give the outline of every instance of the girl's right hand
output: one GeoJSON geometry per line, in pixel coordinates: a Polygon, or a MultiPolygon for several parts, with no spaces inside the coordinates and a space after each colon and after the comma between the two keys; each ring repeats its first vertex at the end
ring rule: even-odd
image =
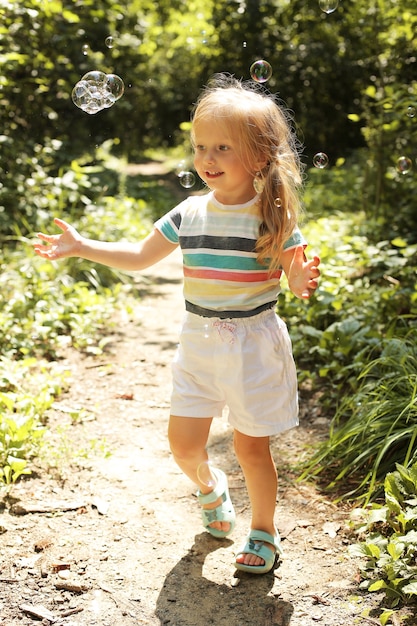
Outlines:
{"type": "Polygon", "coordinates": [[[49,235],[41,233],[37,233],[37,237],[48,244],[46,245],[34,243],[34,251],[41,257],[50,260],[56,260],[61,258],[78,256],[81,246],[82,238],[73,226],[58,218],[54,218],[54,222],[63,232],[57,235],[49,235]]]}

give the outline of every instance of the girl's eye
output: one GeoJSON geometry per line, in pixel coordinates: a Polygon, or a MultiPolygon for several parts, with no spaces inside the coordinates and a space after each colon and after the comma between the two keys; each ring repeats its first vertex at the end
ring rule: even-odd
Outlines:
{"type": "Polygon", "coordinates": [[[220,145],[219,148],[220,151],[225,151],[229,150],[229,146],[225,145],[220,145]]]}
{"type": "Polygon", "coordinates": [[[195,147],[195,151],[203,151],[205,148],[205,146],[201,145],[196,145],[195,147]]]}

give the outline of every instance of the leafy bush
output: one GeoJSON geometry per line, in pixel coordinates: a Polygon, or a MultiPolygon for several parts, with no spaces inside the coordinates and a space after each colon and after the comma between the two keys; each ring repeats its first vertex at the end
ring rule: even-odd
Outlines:
{"type": "MultiPolygon", "coordinates": [[[[130,289],[121,283],[129,281],[127,275],[77,259],[67,259],[53,264],[38,257],[30,249],[31,242],[22,236],[21,229],[15,225],[14,243],[20,243],[19,248],[4,248],[0,278],[0,348],[2,356],[0,363],[0,483],[13,484],[20,476],[31,473],[30,461],[39,450],[46,428],[46,412],[61,389],[62,380],[53,370],[42,364],[44,359],[57,359],[62,348],[69,346],[94,354],[102,352],[107,342],[106,332],[119,301],[129,310],[130,289]]],[[[32,185],[34,206],[38,206],[37,225],[48,232],[53,228],[52,217],[57,214],[71,221],[87,236],[109,239],[141,238],[149,231],[150,221],[145,216],[148,209],[144,201],[126,198],[102,197],[99,208],[85,194],[85,190],[98,189],[108,173],[104,167],[90,169],[73,161],[72,167],[61,177],[49,178],[41,172],[32,185]]]]}
{"type": "Polygon", "coordinates": [[[328,439],[322,443],[307,463],[303,476],[316,476],[323,473],[330,489],[336,486],[345,498],[354,495],[368,500],[379,493],[386,474],[398,463],[408,466],[417,461],[417,431],[415,426],[417,415],[417,328],[404,337],[381,340],[382,350],[380,356],[366,364],[359,376],[359,386],[355,392],[344,397],[333,419],[328,439]]]}
{"type": "Polygon", "coordinates": [[[417,450],[411,419],[415,414],[415,400],[417,304],[417,284],[416,280],[417,248],[398,236],[390,240],[374,241],[374,232],[380,225],[360,211],[348,212],[352,199],[349,190],[355,179],[355,170],[348,169],[345,181],[340,166],[327,172],[311,172],[306,191],[306,202],[309,219],[302,227],[312,249],[320,255],[322,274],[317,292],[308,303],[295,299],[285,288],[280,295],[278,310],[288,324],[293,343],[295,359],[300,372],[300,380],[319,393],[319,401],[329,416],[333,419],[328,437],[300,467],[302,478],[313,476],[343,497],[367,498],[376,496],[387,471],[393,471],[396,462],[408,464],[417,450]],[[330,209],[333,202],[339,210],[330,209]],[[346,199],[346,211],[341,209],[346,199]]]}
{"type": "Polygon", "coordinates": [[[31,474],[30,460],[36,455],[45,432],[44,417],[46,412],[51,406],[55,398],[61,393],[64,382],[63,375],[52,374],[46,367],[40,367],[39,360],[32,358],[16,362],[3,356],[0,360],[0,483],[7,485],[14,483],[20,476],[31,474]]]}
{"type": "Polygon", "coordinates": [[[41,356],[55,359],[59,348],[71,344],[80,349],[98,346],[101,338],[100,332],[113,313],[116,305],[116,298],[120,287],[116,285],[113,289],[103,288],[98,292],[86,283],[76,282],[65,271],[65,266],[54,265],[37,258],[24,257],[21,250],[6,256],[5,268],[0,276],[0,346],[2,354],[14,359],[21,359],[27,356],[41,356]]]}
{"type": "Polygon", "coordinates": [[[417,286],[415,278],[415,268],[417,261],[417,245],[410,246],[400,239],[373,243],[366,234],[366,229],[371,227],[362,214],[335,212],[331,216],[313,217],[302,227],[311,249],[321,256],[321,278],[318,290],[308,303],[296,299],[284,288],[279,297],[278,310],[288,324],[301,380],[310,379],[315,387],[324,390],[323,402],[333,412],[344,395],[357,389],[359,375],[368,360],[377,356],[381,345],[381,338],[405,335],[417,322],[417,286]]]}
{"type": "MultiPolygon", "coordinates": [[[[361,542],[350,547],[350,553],[362,559],[360,568],[363,580],[361,587],[371,591],[383,592],[391,607],[397,607],[402,603],[414,602],[417,597],[417,462],[409,468],[396,464],[396,471],[388,473],[384,481],[385,499],[384,504],[374,503],[364,509],[356,509],[354,513],[354,526],[361,542]]],[[[387,611],[381,623],[385,624],[391,612],[387,611]]]]}

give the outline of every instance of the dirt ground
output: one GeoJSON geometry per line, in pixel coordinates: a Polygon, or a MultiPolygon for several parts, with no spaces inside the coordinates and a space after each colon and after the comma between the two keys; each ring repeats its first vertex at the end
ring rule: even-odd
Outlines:
{"type": "Polygon", "coordinates": [[[358,589],[357,564],[347,556],[349,510],[331,503],[311,486],[296,482],[291,465],[325,431],[329,423],[308,400],[301,398],[301,425],[272,442],[280,477],[276,521],[283,539],[284,556],[275,571],[263,576],[238,575],[234,567],[234,551],[240,546],[249,528],[250,510],[242,475],[232,449],[232,433],[225,418],[215,421],[209,445],[213,462],[228,472],[231,495],[239,518],[233,533],[227,540],[216,540],[203,530],[194,486],[177,468],[169,452],[166,434],[171,383],[170,366],[183,313],[180,258],[176,254],[137,278],[142,294],[133,313],[120,317],[105,355],[86,358],[70,350],[58,367],[70,372],[70,387],[56,403],[49,418],[54,430],[48,447],[53,467],[19,483],[0,503],[0,625],[11,626],[41,623],[71,626],[167,625],[172,626],[305,626],[317,623],[328,626],[378,625],[378,596],[362,594],[358,589]]]}

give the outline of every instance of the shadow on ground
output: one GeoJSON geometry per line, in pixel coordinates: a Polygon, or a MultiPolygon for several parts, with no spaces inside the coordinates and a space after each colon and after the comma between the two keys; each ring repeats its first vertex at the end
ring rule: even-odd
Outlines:
{"type": "Polygon", "coordinates": [[[239,578],[231,579],[239,582],[237,586],[218,584],[206,578],[203,571],[206,558],[212,552],[231,544],[231,542],[219,542],[204,531],[195,537],[195,542],[191,549],[174,567],[167,575],[157,601],[156,614],[162,624],[173,626],[210,626],[289,626],[293,610],[292,604],[268,595],[274,584],[274,572],[261,576],[253,576],[239,572],[239,578]]]}

